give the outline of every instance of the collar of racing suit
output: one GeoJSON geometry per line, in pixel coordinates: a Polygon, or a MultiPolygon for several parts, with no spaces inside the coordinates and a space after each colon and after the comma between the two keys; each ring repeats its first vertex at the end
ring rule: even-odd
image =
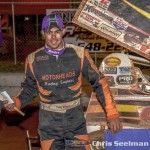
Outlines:
{"type": "Polygon", "coordinates": [[[54,50],[50,48],[46,47],[46,44],[44,47],[45,52],[52,55],[56,55],[54,56],[58,55],[58,56],[63,54],[66,47],[66,43],[64,41],[63,44],[64,42],[63,46],[64,45],[62,49],[58,50],[54,50]]]}

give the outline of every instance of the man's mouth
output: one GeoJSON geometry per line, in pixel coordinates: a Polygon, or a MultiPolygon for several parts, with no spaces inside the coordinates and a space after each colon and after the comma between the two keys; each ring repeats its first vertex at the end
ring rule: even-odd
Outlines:
{"type": "Polygon", "coordinates": [[[56,44],[57,42],[57,40],[52,40],[51,42],[52,44],[56,44]]]}

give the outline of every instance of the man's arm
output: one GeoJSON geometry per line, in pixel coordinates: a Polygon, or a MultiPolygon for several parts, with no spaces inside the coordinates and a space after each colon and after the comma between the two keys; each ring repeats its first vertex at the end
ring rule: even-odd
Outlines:
{"type": "Polygon", "coordinates": [[[14,111],[14,106],[15,106],[20,109],[24,107],[29,104],[29,103],[33,101],[33,99],[37,94],[38,88],[37,86],[35,77],[31,67],[32,67],[32,64],[30,63],[28,58],[27,57],[25,64],[25,78],[24,82],[21,83],[21,90],[16,96],[12,97],[12,98],[14,102],[13,104],[8,104],[8,103],[6,100],[4,103],[5,108],[9,111],[14,111]]]}
{"type": "Polygon", "coordinates": [[[90,82],[93,88],[94,88],[98,99],[101,103],[106,112],[107,116],[107,120],[108,126],[113,134],[120,131],[122,129],[122,125],[119,119],[119,114],[116,108],[115,101],[114,103],[113,98],[109,89],[109,87],[106,79],[103,74],[99,71],[94,63],[94,62],[87,51],[85,51],[84,56],[84,61],[82,71],[83,76],[90,82]]]}

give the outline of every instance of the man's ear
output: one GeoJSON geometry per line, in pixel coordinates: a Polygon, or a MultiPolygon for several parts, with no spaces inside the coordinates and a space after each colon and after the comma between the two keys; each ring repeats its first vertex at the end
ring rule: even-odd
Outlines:
{"type": "Polygon", "coordinates": [[[43,41],[45,38],[45,34],[43,30],[41,30],[41,34],[43,41]]]}
{"type": "Polygon", "coordinates": [[[66,31],[67,30],[63,29],[63,37],[65,35],[66,31]]]}

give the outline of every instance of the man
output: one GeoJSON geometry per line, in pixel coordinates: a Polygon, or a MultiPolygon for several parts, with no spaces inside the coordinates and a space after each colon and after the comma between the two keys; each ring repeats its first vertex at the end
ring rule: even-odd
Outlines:
{"type": "MultiPolygon", "coordinates": [[[[107,113],[108,126],[113,134],[121,130],[122,126],[119,120],[119,115],[117,111],[111,95],[109,89],[107,82],[102,73],[99,72],[89,54],[84,48],[70,44],[66,44],[63,39],[63,35],[65,34],[65,31],[62,19],[59,15],[51,14],[43,18],[42,25],[42,29],[44,32],[45,42],[45,46],[32,53],[27,57],[26,62],[26,69],[25,71],[26,75],[25,80],[22,84],[22,89],[19,95],[13,98],[15,102],[15,106],[21,109],[22,108],[32,101],[34,96],[38,93],[41,99],[40,103],[39,118],[39,125],[38,129],[40,137],[42,150],[62,150],[66,149],[83,150],[90,150],[90,146],[88,144],[88,138],[86,128],[86,124],[84,116],[84,113],[80,104],[81,87],[82,75],[90,82],[107,113]],[[81,140],[80,145],[72,145],[73,141],[77,140],[81,140]]],[[[6,109],[12,112],[14,105],[8,105],[6,109]]]]}

